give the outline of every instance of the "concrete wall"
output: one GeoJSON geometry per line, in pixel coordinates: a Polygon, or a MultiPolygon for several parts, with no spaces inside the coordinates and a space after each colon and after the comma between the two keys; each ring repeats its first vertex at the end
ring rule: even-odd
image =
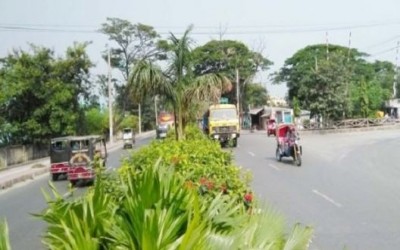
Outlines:
{"type": "Polygon", "coordinates": [[[0,149],[0,169],[9,167],[10,166],[26,162],[27,161],[43,158],[49,155],[48,145],[35,145],[37,146],[29,145],[17,145],[15,146],[11,146],[0,149]]]}

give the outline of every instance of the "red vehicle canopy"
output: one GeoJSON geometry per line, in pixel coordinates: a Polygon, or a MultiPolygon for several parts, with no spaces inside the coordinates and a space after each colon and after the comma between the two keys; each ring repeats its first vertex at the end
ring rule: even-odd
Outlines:
{"type": "Polygon", "coordinates": [[[277,126],[276,133],[276,138],[278,139],[279,137],[283,138],[281,137],[286,137],[287,132],[290,128],[296,130],[296,128],[294,124],[280,124],[277,126]]]}

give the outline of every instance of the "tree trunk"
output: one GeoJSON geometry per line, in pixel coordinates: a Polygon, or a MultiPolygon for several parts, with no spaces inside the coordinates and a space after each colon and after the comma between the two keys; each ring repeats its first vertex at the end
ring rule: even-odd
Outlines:
{"type": "Polygon", "coordinates": [[[174,122],[175,138],[177,140],[179,140],[178,134],[177,117],[177,112],[176,103],[173,104],[174,114],[174,122]]]}
{"type": "Polygon", "coordinates": [[[178,140],[180,140],[184,138],[183,129],[183,118],[182,109],[182,105],[179,104],[178,107],[178,140]]]}

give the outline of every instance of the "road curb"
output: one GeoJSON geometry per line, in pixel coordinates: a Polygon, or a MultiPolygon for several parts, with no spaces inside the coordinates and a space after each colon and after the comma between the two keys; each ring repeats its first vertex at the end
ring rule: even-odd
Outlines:
{"type": "Polygon", "coordinates": [[[16,184],[27,181],[27,180],[31,180],[35,179],[35,177],[48,173],[49,173],[49,168],[48,166],[44,166],[44,167],[39,168],[32,171],[32,169],[29,173],[25,173],[21,175],[16,176],[4,181],[5,182],[0,183],[0,190],[4,190],[11,187],[16,184]]]}
{"type": "Polygon", "coordinates": [[[398,130],[400,129],[400,125],[396,124],[396,125],[379,126],[375,126],[359,128],[336,129],[332,129],[310,130],[299,130],[300,135],[322,135],[327,134],[344,133],[363,132],[371,131],[384,130],[398,130]]]}

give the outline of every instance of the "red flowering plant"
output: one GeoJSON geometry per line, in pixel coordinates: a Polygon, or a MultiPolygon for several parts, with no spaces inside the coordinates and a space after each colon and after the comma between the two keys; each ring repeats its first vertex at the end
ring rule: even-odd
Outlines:
{"type": "Polygon", "coordinates": [[[245,193],[243,197],[243,201],[246,208],[249,209],[252,207],[253,199],[253,195],[252,191],[249,191],[245,193]]]}
{"type": "Polygon", "coordinates": [[[211,180],[204,177],[201,177],[199,181],[199,193],[202,194],[202,195],[212,191],[214,188],[214,182],[211,180]]]}

